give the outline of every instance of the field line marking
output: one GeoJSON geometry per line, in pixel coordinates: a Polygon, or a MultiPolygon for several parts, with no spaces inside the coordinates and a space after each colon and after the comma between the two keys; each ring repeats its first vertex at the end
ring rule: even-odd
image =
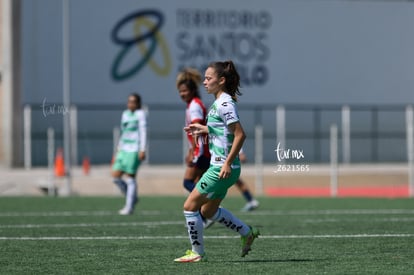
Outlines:
{"type": "MultiPolygon", "coordinates": [[[[361,219],[353,218],[322,218],[318,219],[306,219],[302,220],[302,222],[307,223],[328,223],[349,222],[361,222],[361,219]]],[[[414,217],[398,217],[400,218],[394,217],[390,217],[388,218],[367,218],[364,220],[371,222],[390,222],[399,223],[414,222],[414,217]]]]}
{"type": "MultiPolygon", "coordinates": [[[[276,210],[272,211],[262,210],[256,210],[250,213],[240,213],[240,215],[274,216],[281,215],[281,216],[288,215],[385,215],[414,214],[414,209],[326,209],[324,210],[276,210]]],[[[118,215],[117,211],[55,211],[51,212],[0,212],[0,217],[50,217],[59,216],[63,217],[70,216],[103,216],[118,215]]],[[[175,214],[179,215],[182,213],[178,210],[173,212],[168,210],[164,211],[152,210],[143,210],[137,211],[137,215],[152,216],[175,214]]]]}
{"type": "MultiPolygon", "coordinates": [[[[0,241],[12,240],[23,241],[38,241],[42,240],[47,241],[70,240],[150,240],[161,239],[165,240],[172,239],[188,239],[188,236],[178,235],[176,236],[92,236],[88,237],[70,236],[64,237],[60,236],[29,237],[0,237],[0,241]]],[[[264,235],[259,238],[266,239],[320,239],[324,238],[328,239],[341,238],[410,238],[414,237],[414,234],[349,234],[335,235],[328,234],[324,235],[264,235]]],[[[221,236],[206,236],[203,238],[210,239],[235,239],[240,237],[238,236],[230,236],[225,235],[221,236]]]]}
{"type": "Polygon", "coordinates": [[[181,224],[185,225],[185,221],[184,220],[180,221],[170,221],[148,222],[124,222],[102,223],[87,223],[67,224],[61,223],[63,224],[20,224],[4,225],[0,225],[0,229],[15,228],[60,228],[83,227],[116,227],[139,226],[147,226],[151,227],[152,226],[173,225],[177,225],[181,224]]]}
{"type": "MultiPolygon", "coordinates": [[[[0,217],[49,217],[62,216],[66,217],[73,216],[102,216],[119,215],[117,211],[52,211],[50,212],[6,212],[0,213],[0,217]]],[[[140,215],[160,215],[164,212],[156,210],[152,211],[142,210],[137,212],[139,216],[140,215]]]]}
{"type": "Polygon", "coordinates": [[[274,211],[258,210],[250,212],[244,214],[253,215],[269,216],[276,215],[386,215],[391,214],[389,215],[406,214],[414,214],[414,209],[329,209],[325,210],[286,210],[288,211],[278,210],[274,211]]]}
{"type": "MultiPolygon", "coordinates": [[[[178,225],[185,224],[185,220],[181,220],[177,221],[158,221],[152,222],[148,221],[138,222],[122,222],[100,223],[76,223],[72,224],[68,223],[32,224],[8,224],[0,225],[0,229],[20,229],[43,228],[75,228],[98,227],[116,227],[141,226],[145,226],[149,227],[156,226],[178,225]]],[[[358,222],[361,220],[355,219],[332,219],[328,218],[324,219],[305,219],[301,222],[308,223],[327,223],[350,222],[358,222]]],[[[369,222],[414,222],[414,216],[409,218],[377,218],[369,219],[369,222]]]]}

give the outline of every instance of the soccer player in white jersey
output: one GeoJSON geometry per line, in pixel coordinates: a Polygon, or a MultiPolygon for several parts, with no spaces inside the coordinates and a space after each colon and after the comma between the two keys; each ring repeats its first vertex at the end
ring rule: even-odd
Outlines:
{"type": "MultiPolygon", "coordinates": [[[[194,123],[199,123],[205,125],[206,121],[207,111],[205,106],[201,99],[198,88],[201,83],[201,75],[196,69],[190,68],[186,68],[178,74],[176,84],[178,92],[182,100],[186,103],[185,124],[186,127],[194,123]]],[[[189,148],[186,160],[187,166],[184,177],[183,184],[184,188],[189,192],[193,190],[196,182],[200,179],[202,174],[209,168],[210,162],[210,156],[207,139],[207,135],[196,138],[188,131],[187,136],[189,144],[189,148]]]]}
{"type": "Polygon", "coordinates": [[[203,83],[208,93],[215,95],[215,101],[207,114],[207,125],[197,124],[191,124],[184,129],[195,135],[208,134],[211,157],[210,167],[203,175],[187,198],[184,204],[184,212],[190,241],[192,248],[185,255],[174,260],[176,262],[199,262],[206,259],[204,248],[203,231],[203,224],[200,212],[204,217],[215,221],[241,235],[242,244],[241,253],[242,258],[251,250],[252,243],[260,234],[258,230],[246,224],[220,205],[228,190],[239,178],[241,170],[238,155],[246,137],[238,116],[236,101],[239,94],[240,77],[232,61],[214,62],[209,65],[205,73],[205,79],[203,83]]]}
{"type": "Polygon", "coordinates": [[[133,213],[135,205],[138,201],[137,192],[136,174],[141,161],[145,160],[146,140],[147,135],[146,122],[146,117],[145,113],[141,108],[141,97],[137,94],[131,94],[128,98],[127,109],[122,113],[121,124],[121,135],[118,146],[116,155],[112,169],[113,182],[117,185],[125,196],[125,205],[119,212],[120,215],[129,215],[133,213]],[[125,175],[125,179],[121,179],[123,175],[125,175]]]}

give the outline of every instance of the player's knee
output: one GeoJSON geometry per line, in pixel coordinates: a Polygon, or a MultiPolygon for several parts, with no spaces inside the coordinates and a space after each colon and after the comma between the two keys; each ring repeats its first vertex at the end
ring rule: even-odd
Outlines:
{"type": "Polygon", "coordinates": [[[190,204],[186,202],[185,202],[183,206],[183,210],[186,211],[194,211],[193,208],[192,206],[191,208],[191,204],[190,204]]]}
{"type": "Polygon", "coordinates": [[[112,177],[115,178],[120,178],[122,176],[122,172],[121,171],[113,170],[112,173],[112,177]]]}
{"type": "Polygon", "coordinates": [[[198,209],[197,208],[197,204],[191,201],[189,201],[187,200],[184,204],[183,208],[185,212],[186,211],[192,211],[194,212],[200,210],[198,209]]]}

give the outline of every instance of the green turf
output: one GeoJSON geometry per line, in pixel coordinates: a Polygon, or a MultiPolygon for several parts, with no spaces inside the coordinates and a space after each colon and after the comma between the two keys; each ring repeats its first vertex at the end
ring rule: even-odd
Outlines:
{"type": "Polygon", "coordinates": [[[16,198],[2,197],[0,201],[0,274],[256,274],[414,274],[414,201],[410,199],[289,199],[261,198],[260,209],[250,213],[242,213],[238,210],[245,204],[241,198],[227,198],[223,205],[242,219],[260,229],[263,236],[256,241],[250,254],[244,258],[240,258],[240,241],[233,232],[217,224],[205,231],[205,244],[208,262],[188,264],[173,263],[173,259],[183,254],[189,247],[181,209],[184,197],[142,197],[135,215],[125,217],[117,215],[116,210],[122,206],[121,198],[32,198],[28,197],[16,198]],[[45,237],[88,237],[86,239],[41,240],[45,237]],[[32,237],[32,240],[10,239],[14,237],[32,237]],[[136,239],[110,239],[114,237],[132,237],[136,239]],[[106,236],[108,239],[93,239],[106,236]],[[157,235],[165,238],[156,239],[157,235]]]}

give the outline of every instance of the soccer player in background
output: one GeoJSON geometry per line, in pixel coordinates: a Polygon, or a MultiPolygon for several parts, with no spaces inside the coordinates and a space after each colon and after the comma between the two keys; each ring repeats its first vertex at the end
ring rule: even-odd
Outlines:
{"type": "Polygon", "coordinates": [[[240,77],[232,61],[210,63],[205,73],[205,79],[203,83],[208,93],[215,95],[215,101],[207,114],[207,126],[198,123],[190,125],[184,129],[197,136],[207,134],[209,135],[209,147],[211,155],[210,167],[203,175],[187,198],[184,204],[184,212],[190,241],[192,249],[187,251],[185,255],[174,260],[176,262],[197,262],[205,260],[202,215],[219,223],[241,235],[242,245],[241,254],[243,258],[251,249],[252,242],[260,235],[258,230],[249,226],[240,220],[225,208],[219,207],[229,188],[238,180],[241,170],[238,156],[246,136],[239,120],[236,103],[237,95],[242,95],[239,91],[240,77]]]}
{"type": "Polygon", "coordinates": [[[146,121],[146,117],[145,113],[141,108],[141,97],[137,94],[134,93],[128,96],[127,109],[122,113],[121,124],[121,135],[118,146],[116,155],[112,169],[113,182],[118,186],[125,198],[125,205],[119,212],[120,215],[129,215],[133,213],[135,206],[138,201],[137,190],[136,174],[141,161],[145,160],[146,140],[147,136],[146,121]],[[123,175],[125,175],[125,179],[121,179],[123,175]]]}
{"type": "MultiPolygon", "coordinates": [[[[201,75],[196,69],[190,68],[186,68],[178,74],[176,84],[180,97],[186,104],[185,123],[185,127],[187,127],[191,124],[197,123],[205,125],[207,112],[206,108],[201,99],[198,88],[201,83],[201,75]]],[[[207,139],[207,135],[196,138],[188,131],[187,136],[189,144],[189,148],[186,160],[187,166],[184,177],[183,184],[184,188],[189,192],[193,190],[196,182],[200,179],[202,174],[209,168],[210,162],[210,156],[207,139]]]]}
{"type": "MultiPolygon", "coordinates": [[[[204,104],[201,99],[198,88],[201,83],[201,75],[196,69],[190,68],[186,68],[177,75],[176,85],[181,99],[186,103],[185,126],[186,127],[193,123],[199,123],[205,126],[207,112],[204,104]]],[[[206,172],[210,165],[210,156],[208,144],[208,136],[206,135],[196,137],[191,134],[191,132],[187,132],[187,137],[189,144],[189,148],[186,160],[187,166],[184,177],[183,186],[190,194],[195,187],[195,183],[199,180],[204,172],[206,172]]],[[[215,222],[203,218],[204,229],[210,227],[215,222]]]]}

